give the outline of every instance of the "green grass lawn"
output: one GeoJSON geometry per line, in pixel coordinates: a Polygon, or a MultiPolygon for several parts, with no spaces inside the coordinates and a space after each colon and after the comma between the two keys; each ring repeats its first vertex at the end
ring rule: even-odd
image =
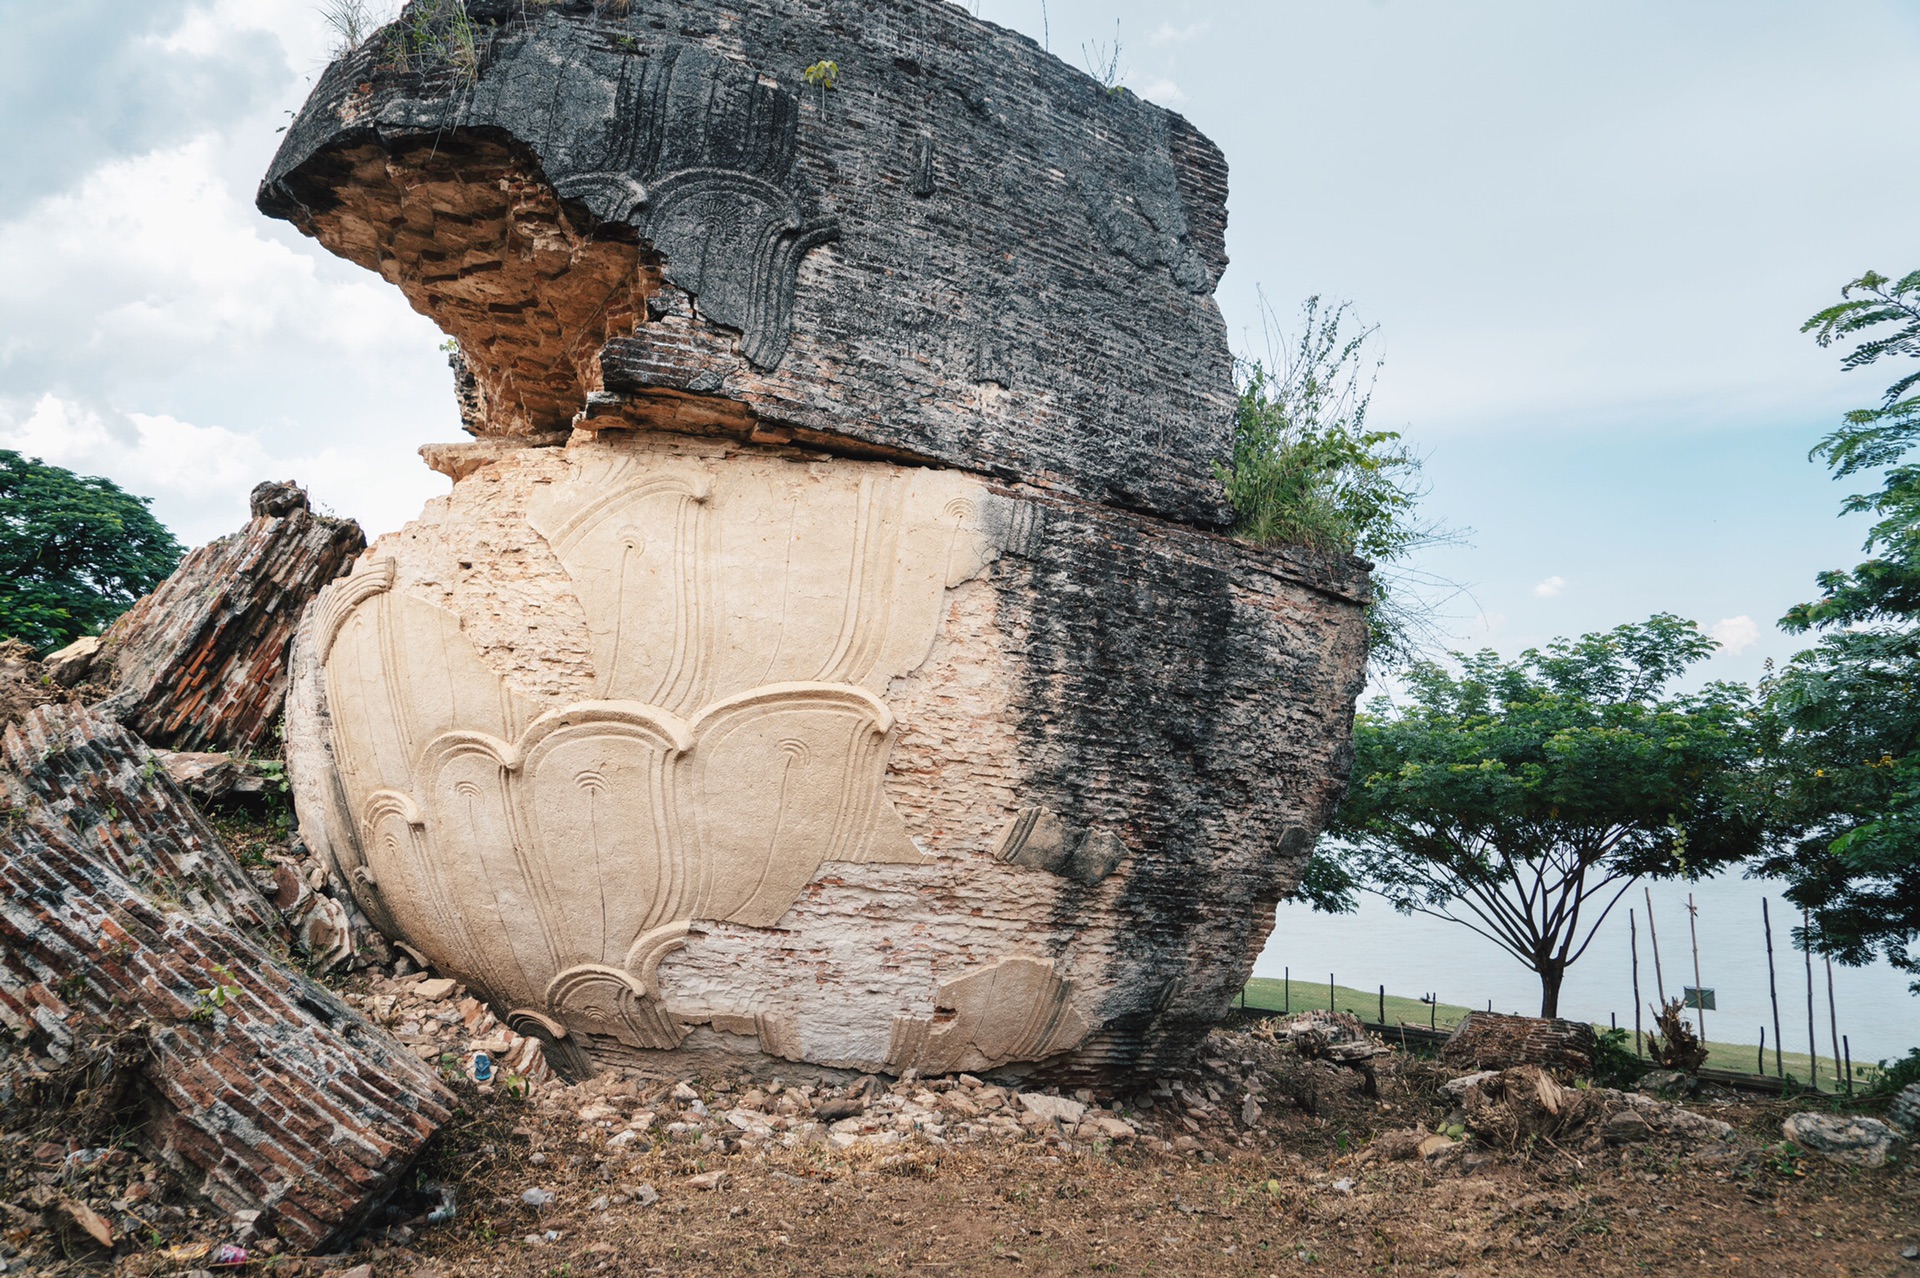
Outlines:
{"type": "MultiPolygon", "coordinates": [[[[1299,1011],[1329,1007],[1329,991],[1335,1009],[1351,1012],[1370,1024],[1382,1021],[1379,991],[1294,980],[1288,985],[1279,979],[1253,978],[1244,989],[1244,1001],[1247,1008],[1271,1011],[1299,1011]]],[[[1386,994],[1384,1023],[1452,1029],[1472,1008],[1442,1003],[1432,1006],[1416,999],[1386,994]]],[[[1709,1068],[1756,1073],[1757,1045],[1708,1041],[1709,1068]]],[[[1780,1060],[1787,1076],[1803,1081],[1809,1076],[1810,1061],[1807,1053],[1783,1052],[1780,1060]]],[[[1822,1090],[1831,1091],[1836,1087],[1834,1063],[1824,1054],[1819,1061],[1822,1090]]],[[[1855,1088],[1863,1087],[1876,1071],[1871,1063],[1854,1061],[1855,1088]]],[[[1774,1074],[1774,1053],[1770,1046],[1766,1054],[1765,1073],[1774,1074]]]]}

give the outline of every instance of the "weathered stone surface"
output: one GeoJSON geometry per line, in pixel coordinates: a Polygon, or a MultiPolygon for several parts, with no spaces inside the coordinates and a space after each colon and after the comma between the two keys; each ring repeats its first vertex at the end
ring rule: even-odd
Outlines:
{"type": "Polygon", "coordinates": [[[1444,1047],[1441,1058],[1457,1066],[1484,1069],[1505,1069],[1525,1064],[1540,1065],[1582,1078],[1592,1073],[1598,1040],[1590,1024],[1557,1018],[1538,1018],[1474,1011],[1465,1018],[1444,1047]]]}
{"type": "Polygon", "coordinates": [[[97,636],[84,636],[41,659],[48,678],[61,687],[69,688],[85,680],[90,674],[92,665],[102,648],[102,640],[97,636]]]}
{"type": "Polygon", "coordinates": [[[451,1098],[426,1066],[323,988],[283,966],[245,932],[267,908],[223,849],[192,819],[166,775],[124,731],[82,712],[42,709],[6,738],[9,799],[28,802],[0,827],[0,1023],[26,1053],[0,1087],[18,1103],[38,1078],[26,1061],[39,1056],[62,1068],[102,1041],[110,1042],[114,1074],[126,1074],[140,1113],[132,1135],[143,1151],[182,1170],[221,1212],[260,1211],[266,1224],[293,1246],[314,1250],[343,1239],[394,1183],[450,1108],[451,1098]],[[51,747],[44,764],[34,752],[40,742],[51,747]]]}
{"type": "Polygon", "coordinates": [[[241,531],[192,551],[169,579],[113,624],[90,665],[89,677],[115,688],[100,707],[152,744],[185,751],[257,749],[270,742],[286,691],[288,646],[303,609],[321,587],[339,574],[366,543],[357,523],[311,514],[303,492],[293,485],[260,485],[254,492],[255,516],[241,531]]]}
{"type": "Polygon", "coordinates": [[[1865,1116],[1824,1114],[1803,1112],[1791,1115],[1783,1122],[1782,1131],[1787,1139],[1834,1162],[1868,1168],[1884,1166],[1902,1144],[1900,1134],[1885,1123],[1865,1116]]]}
{"type": "Polygon", "coordinates": [[[1346,776],[1351,715],[1365,660],[1365,566],[1251,548],[1211,532],[1225,519],[1213,466],[1230,451],[1231,362],[1212,292],[1223,264],[1225,169],[1219,153],[1178,117],[1102,87],[1020,39],[935,0],[845,6],[638,0],[617,5],[479,5],[481,53],[467,72],[440,65],[418,38],[378,35],[323,76],[261,188],[261,206],[391,281],[459,341],[456,388],[474,443],[422,450],[454,489],[325,592],[299,627],[286,752],[304,835],[377,925],[486,998],[516,1031],[544,1035],[558,1065],[752,1066],[1105,1077],[1180,1063],[1232,1001],[1346,776]],[[836,87],[807,81],[805,69],[830,60],[836,87]]]}
{"type": "Polygon", "coordinates": [[[1343,577],[1226,539],[955,473],[661,436],[600,437],[562,449],[527,449],[474,472],[324,594],[300,636],[289,709],[289,761],[305,839],[330,857],[370,918],[531,1026],[565,1031],[594,1060],[635,1062],[661,1051],[754,1055],[873,1070],[974,1071],[1051,1058],[1056,1072],[1108,1073],[1180,1058],[1231,1002],[1342,780],[1349,718],[1363,663],[1362,576],[1343,577]],[[1034,809],[1110,850],[1067,866],[1005,857],[1007,826],[1034,809]]]}
{"type": "Polygon", "coordinates": [[[472,80],[377,36],[328,70],[292,126],[260,191],[260,207],[388,279],[460,342],[469,429],[488,436],[563,431],[583,412],[593,424],[725,432],[947,464],[1189,521],[1221,524],[1226,516],[1212,465],[1228,456],[1232,395],[1228,341],[1211,294],[1225,266],[1226,164],[1217,149],[1180,116],[1104,86],[1022,38],[939,0],[796,6],[776,0],[637,0],[619,5],[482,5],[480,67],[472,80]],[[838,65],[835,88],[808,84],[804,69],[827,59],[838,65]]]}
{"type": "Polygon", "coordinates": [[[1920,1082],[1908,1086],[1897,1094],[1889,1112],[1889,1122],[1911,1138],[1920,1139],[1920,1082]]]}

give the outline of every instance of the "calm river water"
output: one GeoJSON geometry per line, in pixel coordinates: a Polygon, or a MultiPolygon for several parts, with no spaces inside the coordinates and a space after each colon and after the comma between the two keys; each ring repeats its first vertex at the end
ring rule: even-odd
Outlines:
{"type": "MultiPolygon", "coordinates": [[[[1413,997],[1436,992],[1441,1002],[1531,1014],[1539,1011],[1538,979],[1498,947],[1461,926],[1422,915],[1402,916],[1377,898],[1364,897],[1356,914],[1332,916],[1292,903],[1281,904],[1273,933],[1254,974],[1278,979],[1288,967],[1296,981],[1325,982],[1330,972],[1339,984],[1368,990],[1384,983],[1390,994],[1413,997]]],[[[1800,916],[1781,896],[1779,883],[1741,878],[1735,871],[1694,884],[1650,884],[1666,984],[1672,997],[1694,981],[1686,906],[1690,891],[1698,908],[1701,984],[1715,990],[1718,1010],[1706,1012],[1706,1034],[1712,1041],[1757,1043],[1762,1025],[1773,1038],[1761,901],[1770,898],[1781,1018],[1786,1051],[1807,1051],[1807,982],[1804,954],[1792,948],[1790,931],[1800,916]]],[[[1586,954],[1570,970],[1562,993],[1561,1014],[1605,1024],[1612,1013],[1630,1028],[1633,1014],[1628,907],[1639,917],[1642,998],[1653,1002],[1654,972],[1641,887],[1636,885],[1609,916],[1586,954]]],[[[1855,1062],[1897,1057],[1920,1044],[1920,999],[1907,991],[1910,977],[1882,961],[1866,968],[1833,967],[1840,1033],[1849,1037],[1855,1062]]],[[[1826,971],[1817,955],[1814,966],[1815,1016],[1821,1057],[1830,1055],[1826,971]]]]}

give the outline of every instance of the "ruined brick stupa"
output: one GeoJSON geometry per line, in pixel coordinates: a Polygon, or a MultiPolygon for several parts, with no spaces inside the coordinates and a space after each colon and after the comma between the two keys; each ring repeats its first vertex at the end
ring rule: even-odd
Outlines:
{"type": "Polygon", "coordinates": [[[459,342],[461,407],[474,442],[422,450],[454,486],[323,595],[301,630],[288,736],[302,829],[377,924],[468,984],[575,1066],[785,1063],[892,1072],[969,1070],[1090,1079],[1161,1067],[1190,1051],[1238,991],[1341,785],[1364,656],[1365,572],[1232,541],[1214,465],[1228,454],[1233,396],[1227,335],[1211,294],[1224,267],[1225,161],[1183,118],[1097,82],[945,0],[569,0],[416,0],[397,23],[330,68],[292,127],[260,192],[260,207],[386,278],[459,342]]]}

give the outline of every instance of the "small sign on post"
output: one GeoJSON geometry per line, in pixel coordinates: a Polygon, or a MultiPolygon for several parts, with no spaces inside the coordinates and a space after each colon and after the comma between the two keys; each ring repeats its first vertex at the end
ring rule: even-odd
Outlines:
{"type": "Polygon", "coordinates": [[[1714,988],[1683,987],[1683,1006],[1688,1009],[1709,1010],[1717,1010],[1714,988]]]}

